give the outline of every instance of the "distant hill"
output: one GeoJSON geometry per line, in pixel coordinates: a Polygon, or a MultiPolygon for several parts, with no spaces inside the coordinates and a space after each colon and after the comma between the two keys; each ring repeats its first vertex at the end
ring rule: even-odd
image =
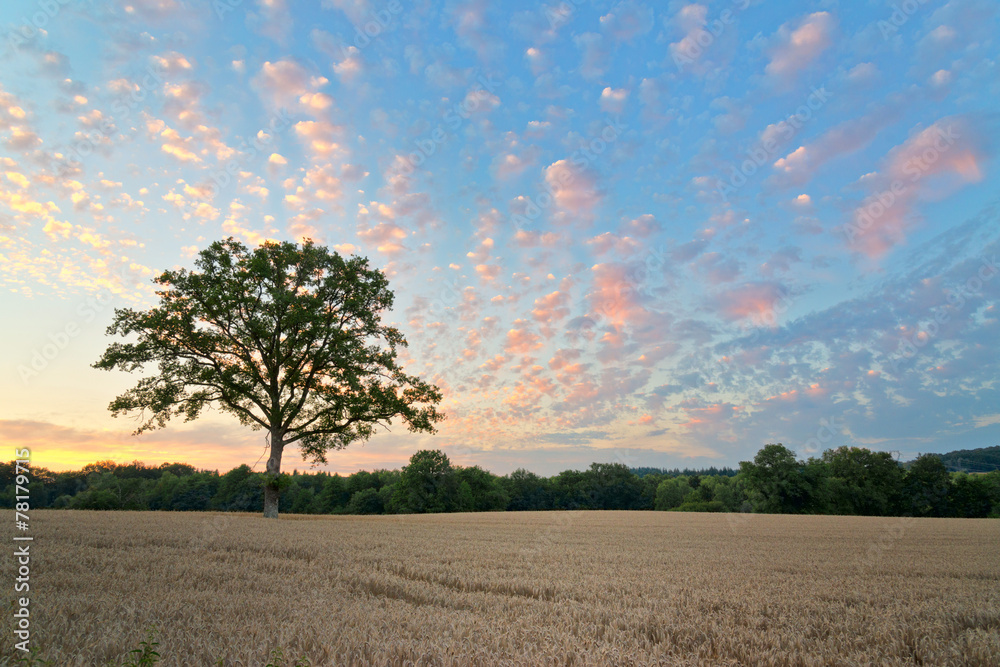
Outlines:
{"type": "Polygon", "coordinates": [[[1000,470],[1000,446],[989,447],[967,450],[960,450],[938,455],[949,471],[976,472],[985,473],[1000,470]]]}

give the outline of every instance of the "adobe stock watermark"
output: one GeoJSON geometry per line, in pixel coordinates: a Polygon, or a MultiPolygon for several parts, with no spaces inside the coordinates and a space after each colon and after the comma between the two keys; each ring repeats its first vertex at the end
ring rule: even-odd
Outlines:
{"type": "Polygon", "coordinates": [[[526,205],[523,213],[515,213],[507,221],[518,231],[526,229],[529,224],[539,218],[543,212],[552,207],[556,200],[555,190],[568,187],[572,184],[616,142],[629,127],[618,118],[614,120],[606,120],[606,124],[599,134],[588,141],[580,148],[574,151],[568,159],[569,165],[553,171],[554,179],[544,179],[543,191],[534,197],[526,197],[526,205]]]}
{"type": "MultiPolygon", "coordinates": [[[[890,359],[890,365],[893,373],[898,373],[900,365],[906,360],[914,358],[926,345],[940,333],[940,326],[950,321],[951,316],[943,306],[937,309],[932,319],[917,328],[911,336],[905,338],[900,342],[896,352],[890,359]]],[[[949,290],[946,297],[948,304],[961,311],[970,300],[981,295],[985,284],[1000,272],[995,255],[991,258],[981,258],[981,265],[975,274],[953,290],[949,290]]]]}
{"type": "MultiPolygon", "coordinates": [[[[769,136],[747,151],[747,158],[737,165],[730,165],[728,180],[718,179],[719,183],[716,188],[717,193],[723,201],[728,201],[729,196],[744,186],[753,175],[766,164],[772,161],[780,145],[776,137],[769,136]]],[[[814,113],[820,110],[833,95],[823,86],[817,88],[813,86],[804,103],[776,126],[784,142],[790,141],[814,117],[814,113]]]]}
{"type": "Polygon", "coordinates": [[[864,234],[897,203],[908,190],[908,186],[918,182],[938,159],[951,148],[960,136],[952,124],[946,128],[936,127],[937,134],[932,145],[924,149],[919,156],[910,159],[903,165],[902,172],[908,177],[908,182],[901,179],[894,179],[887,188],[868,198],[867,203],[855,211],[855,221],[845,224],[842,228],[849,245],[853,245],[859,237],[864,234]]]}
{"type": "MultiPolygon", "coordinates": [[[[39,0],[36,4],[39,9],[33,13],[21,16],[20,24],[8,33],[8,43],[15,50],[36,38],[65,7],[72,4],[73,0],[39,0]]],[[[93,7],[93,0],[81,0],[79,4],[93,7]]]]}
{"type": "Polygon", "coordinates": [[[891,35],[898,33],[899,29],[907,23],[913,15],[917,13],[921,6],[927,4],[928,0],[904,0],[899,3],[894,3],[890,6],[893,10],[888,19],[881,19],[877,22],[877,26],[882,36],[883,40],[888,40],[891,35]]]}
{"type": "MultiPolygon", "coordinates": [[[[706,22],[703,28],[698,31],[689,43],[686,38],[680,42],[681,46],[675,49],[670,48],[673,60],[678,72],[683,72],[685,66],[694,64],[715,42],[725,31],[726,27],[735,23],[736,13],[731,9],[727,8],[721,12],[718,18],[706,22]]],[[[740,12],[746,9],[750,6],[750,0],[733,0],[734,4],[740,12]]]]}
{"type": "MultiPolygon", "coordinates": [[[[391,0],[384,9],[370,11],[370,19],[367,19],[362,26],[356,26],[353,42],[353,46],[358,50],[362,50],[383,34],[392,24],[395,18],[403,12],[403,6],[399,0],[391,0]]],[[[351,55],[349,47],[341,46],[342,55],[346,58],[351,55]]]]}
{"type": "Polygon", "coordinates": [[[224,188],[228,186],[239,173],[244,165],[250,161],[260,153],[263,153],[274,140],[275,135],[283,133],[291,125],[292,121],[283,107],[271,117],[266,126],[259,129],[250,141],[244,140],[237,149],[239,157],[231,160],[226,163],[225,167],[214,169],[210,175],[211,181],[210,185],[213,199],[224,188]]]}
{"type": "Polygon", "coordinates": [[[30,530],[30,495],[29,491],[31,480],[31,451],[27,448],[15,448],[14,470],[15,474],[13,491],[14,527],[23,534],[14,534],[15,548],[13,552],[16,577],[13,591],[24,596],[15,598],[13,618],[14,624],[13,634],[20,640],[14,647],[28,654],[31,634],[30,610],[31,602],[30,590],[31,554],[30,550],[34,535],[27,534],[30,530]]]}
{"type": "Polygon", "coordinates": [[[447,108],[442,117],[442,122],[424,136],[413,140],[417,150],[409,153],[403,159],[404,166],[402,172],[407,177],[437,152],[439,146],[445,144],[480,107],[492,102],[496,97],[495,92],[503,84],[491,74],[479,76],[476,81],[476,87],[469,91],[462,100],[447,108]]]}
{"type": "Polygon", "coordinates": [[[872,568],[880,564],[881,560],[893,549],[906,534],[906,530],[914,525],[916,521],[914,517],[909,515],[893,518],[890,524],[875,540],[868,544],[864,554],[859,558],[858,567],[862,569],[872,568]]]}

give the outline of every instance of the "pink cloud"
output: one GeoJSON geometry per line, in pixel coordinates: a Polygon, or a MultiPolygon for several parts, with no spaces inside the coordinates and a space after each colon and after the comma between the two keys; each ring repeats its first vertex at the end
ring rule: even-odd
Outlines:
{"type": "Polygon", "coordinates": [[[565,318],[571,313],[568,306],[569,294],[557,290],[535,300],[531,313],[534,320],[540,323],[546,336],[552,336],[552,325],[565,318]]]}
{"type": "Polygon", "coordinates": [[[558,371],[571,365],[572,362],[580,358],[582,354],[582,350],[574,348],[566,349],[560,349],[557,350],[548,363],[549,367],[554,371],[558,371]]]}
{"type": "Polygon", "coordinates": [[[895,122],[899,117],[898,108],[883,107],[868,115],[839,124],[828,131],[811,144],[799,147],[784,157],[777,160],[773,165],[776,173],[772,180],[783,186],[801,186],[809,182],[820,167],[835,158],[853,153],[866,147],[872,142],[881,130],[895,122]]]}
{"type": "MultiPolygon", "coordinates": [[[[173,75],[185,72],[189,72],[193,69],[193,65],[190,59],[184,55],[175,51],[166,52],[161,55],[155,55],[150,58],[158,68],[169,74],[173,75]]],[[[118,80],[119,85],[124,80],[118,80]]]]}
{"type": "Polygon", "coordinates": [[[722,315],[728,320],[738,320],[751,317],[755,322],[774,322],[776,304],[784,297],[784,289],[776,283],[768,282],[751,282],[726,291],[717,297],[717,302],[722,315]]]}
{"type": "Polygon", "coordinates": [[[545,178],[548,185],[558,206],[572,213],[590,216],[600,203],[604,197],[598,186],[596,177],[592,172],[574,168],[568,160],[563,159],[551,164],[545,171],[545,178]]]}
{"type": "Polygon", "coordinates": [[[619,232],[641,238],[648,238],[654,235],[660,231],[662,227],[652,214],[644,214],[623,224],[619,232]]]}
{"type": "Polygon", "coordinates": [[[542,347],[540,336],[529,331],[524,326],[528,323],[523,320],[519,319],[514,322],[515,328],[510,329],[507,333],[504,345],[504,351],[508,354],[527,354],[542,347]]]}
{"type": "Polygon", "coordinates": [[[495,162],[495,167],[497,178],[502,179],[510,179],[521,175],[534,161],[531,157],[526,158],[514,153],[506,153],[498,156],[495,162]]]}
{"type": "Polygon", "coordinates": [[[696,61],[700,58],[704,51],[697,41],[699,36],[705,31],[704,27],[707,21],[708,6],[701,4],[688,4],[680,9],[677,14],[673,17],[672,22],[684,35],[680,40],[669,45],[669,49],[676,62],[690,64],[690,61],[696,61]]]}
{"type": "Polygon", "coordinates": [[[462,291],[461,296],[461,300],[457,308],[459,313],[459,318],[464,322],[469,322],[479,320],[479,310],[481,302],[479,297],[474,287],[470,285],[465,287],[462,291]]]}
{"type": "Polygon", "coordinates": [[[372,7],[370,0],[324,0],[323,6],[331,6],[343,12],[353,24],[359,25],[369,17],[372,7]]]}
{"type": "Polygon", "coordinates": [[[836,26],[836,19],[829,12],[816,12],[795,23],[790,22],[783,25],[776,35],[776,44],[771,52],[771,59],[765,70],[769,76],[787,81],[793,78],[802,70],[809,66],[832,42],[832,34],[836,26]]]}
{"type": "Polygon", "coordinates": [[[324,214],[324,210],[317,208],[312,208],[296,215],[288,220],[286,227],[288,234],[296,239],[309,238],[322,242],[324,238],[323,234],[317,226],[313,224],[324,214]]]}
{"type": "Polygon", "coordinates": [[[466,334],[465,348],[462,352],[463,359],[468,360],[476,358],[479,354],[481,350],[482,339],[478,330],[474,329],[466,334]]]}
{"type": "Polygon", "coordinates": [[[610,324],[619,330],[629,321],[641,321],[647,313],[641,302],[634,276],[630,274],[626,265],[619,263],[605,263],[592,266],[593,286],[588,298],[592,309],[607,319],[610,324]]]}
{"type": "Polygon", "coordinates": [[[490,23],[487,17],[487,12],[491,5],[485,0],[471,0],[452,7],[450,17],[454,30],[464,45],[476,52],[481,60],[490,60],[503,51],[503,44],[489,31],[490,23]]]}
{"type": "Polygon", "coordinates": [[[342,182],[334,175],[336,171],[332,164],[311,167],[302,178],[302,184],[296,187],[294,193],[285,196],[286,203],[300,209],[305,202],[315,201],[330,202],[339,200],[343,194],[342,182]]]}
{"type": "Polygon", "coordinates": [[[981,178],[981,164],[985,157],[984,144],[978,130],[967,118],[951,118],[938,121],[890,151],[886,170],[891,177],[915,179],[915,175],[918,171],[927,176],[954,171],[964,182],[978,182],[981,178]]]}
{"type": "Polygon", "coordinates": [[[981,180],[985,162],[991,155],[988,137],[971,117],[957,116],[939,120],[890,150],[884,159],[882,171],[863,178],[871,193],[863,204],[855,209],[850,222],[843,227],[849,247],[873,259],[878,259],[897,245],[903,243],[915,222],[915,209],[920,201],[938,201],[967,185],[981,180]]]}
{"type": "Polygon", "coordinates": [[[494,242],[492,238],[485,238],[474,251],[468,252],[466,256],[473,262],[479,264],[487,262],[492,257],[492,253],[494,246],[494,242]]]}
{"type": "Polygon", "coordinates": [[[303,67],[293,60],[289,59],[285,59],[275,62],[265,61],[254,82],[267,95],[275,106],[290,106],[291,102],[308,91],[311,76],[303,67]]]}
{"type": "Polygon", "coordinates": [[[727,403],[704,404],[701,400],[691,399],[680,404],[689,417],[688,421],[680,425],[689,429],[717,431],[726,427],[729,420],[742,410],[742,406],[737,406],[727,403]]]}
{"type": "MultiPolygon", "coordinates": [[[[591,364],[576,362],[574,363],[567,363],[559,367],[555,372],[556,378],[560,384],[569,387],[575,386],[584,381],[585,375],[591,364]]],[[[550,360],[550,367],[552,362],[550,360]]]]}
{"type": "Polygon", "coordinates": [[[562,237],[558,233],[552,232],[538,233],[540,232],[525,230],[518,230],[514,236],[514,244],[520,247],[540,247],[553,248],[558,246],[562,241],[562,237]]]}
{"type": "Polygon", "coordinates": [[[293,126],[295,133],[314,155],[325,157],[345,152],[339,142],[339,137],[344,129],[327,121],[300,121],[293,126]]]}
{"type": "Polygon", "coordinates": [[[393,222],[381,222],[373,226],[368,226],[363,222],[359,222],[357,232],[358,237],[367,243],[375,245],[380,252],[390,256],[396,256],[407,249],[400,241],[408,236],[408,232],[404,228],[393,222]]]}
{"type": "Polygon", "coordinates": [[[184,8],[183,4],[174,0],[136,0],[129,3],[129,6],[133,8],[139,15],[148,20],[161,20],[182,12],[184,8]]]}
{"type": "Polygon", "coordinates": [[[621,237],[616,234],[609,232],[605,233],[587,240],[587,245],[591,246],[597,255],[603,255],[613,250],[620,255],[629,255],[639,250],[643,247],[640,243],[633,239],[628,237],[621,237]]]}
{"type": "Polygon", "coordinates": [[[610,87],[606,87],[602,92],[600,98],[600,108],[603,113],[618,114],[623,112],[629,95],[629,91],[625,89],[614,89],[610,87]]]}
{"type": "Polygon", "coordinates": [[[500,274],[502,270],[501,266],[493,264],[480,264],[475,266],[476,273],[486,282],[493,282],[500,274]]]}
{"type": "Polygon", "coordinates": [[[286,58],[275,62],[265,61],[259,73],[253,79],[253,83],[267,104],[273,109],[297,109],[316,115],[330,105],[325,102],[328,98],[321,94],[317,97],[318,89],[330,82],[324,77],[311,74],[308,70],[293,59],[286,58]]]}
{"type": "Polygon", "coordinates": [[[487,370],[495,374],[498,371],[505,365],[510,358],[504,355],[498,354],[478,367],[481,369],[487,370]]]}

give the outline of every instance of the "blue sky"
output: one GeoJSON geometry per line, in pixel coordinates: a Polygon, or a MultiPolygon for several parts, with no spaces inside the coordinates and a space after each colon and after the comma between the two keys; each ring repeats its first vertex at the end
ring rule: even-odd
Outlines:
{"type": "Polygon", "coordinates": [[[419,448],[441,448],[457,462],[507,472],[521,466],[546,474],[599,461],[662,466],[738,465],[768,442],[783,442],[804,458],[843,444],[915,454],[994,445],[1000,440],[997,358],[1000,222],[996,168],[999,7],[991,1],[814,3],[465,2],[233,0],[144,0],[129,2],[6,2],[0,13],[0,280],[4,317],[0,431],[7,443],[33,447],[38,463],[62,469],[98,459],[180,460],[222,470],[258,459],[264,439],[220,414],[135,438],[131,420],[110,418],[106,404],[135,379],[89,368],[110,340],[103,334],[115,307],[155,304],[149,277],[166,268],[186,266],[212,241],[232,235],[249,244],[311,237],[347,254],[362,254],[387,273],[398,297],[391,317],[409,339],[407,366],[443,388],[448,419],[434,436],[415,436],[400,428],[331,456],[329,470],[401,466],[419,448]]]}

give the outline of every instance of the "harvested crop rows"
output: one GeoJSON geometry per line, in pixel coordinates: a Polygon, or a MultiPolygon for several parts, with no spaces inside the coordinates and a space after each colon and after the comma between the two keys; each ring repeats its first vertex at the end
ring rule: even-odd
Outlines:
{"type": "MultiPolygon", "coordinates": [[[[748,665],[909,664],[1000,665],[1000,522],[992,520],[774,516],[641,512],[564,512],[355,517],[284,516],[277,521],[241,514],[91,512],[42,510],[33,514],[31,615],[33,634],[46,658],[60,665],[117,663],[153,629],[165,665],[264,665],[277,648],[287,659],[305,655],[314,665],[430,665],[743,664],[748,665]]],[[[0,641],[0,656],[13,655],[9,630],[0,641]]],[[[12,558],[1,559],[6,582],[13,581],[12,558]]]]}

